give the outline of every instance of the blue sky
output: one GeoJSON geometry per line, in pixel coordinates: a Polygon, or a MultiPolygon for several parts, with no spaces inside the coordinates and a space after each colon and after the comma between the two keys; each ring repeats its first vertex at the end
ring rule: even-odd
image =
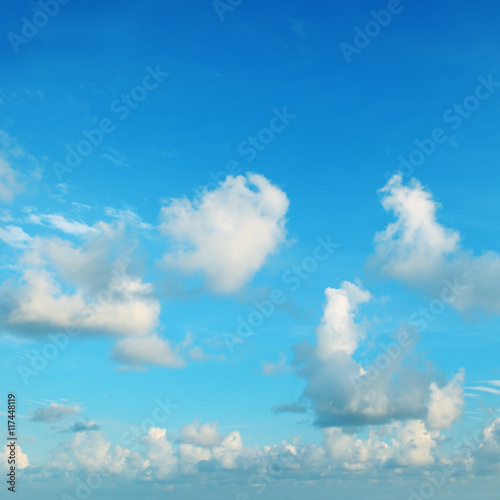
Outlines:
{"type": "Polygon", "coordinates": [[[499,373],[500,255],[498,179],[500,89],[498,4],[442,1],[432,5],[409,1],[329,3],[242,1],[194,2],[127,1],[106,4],[94,1],[20,1],[6,5],[1,22],[3,74],[0,85],[0,330],[4,395],[0,409],[7,426],[7,394],[17,395],[17,498],[90,498],[213,498],[247,500],[251,498],[452,498],[497,498],[500,454],[499,373]]]}

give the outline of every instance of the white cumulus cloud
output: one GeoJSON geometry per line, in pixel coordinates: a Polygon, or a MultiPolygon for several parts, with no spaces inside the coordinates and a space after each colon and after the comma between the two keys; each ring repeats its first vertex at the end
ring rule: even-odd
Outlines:
{"type": "Polygon", "coordinates": [[[250,280],[263,265],[267,259],[285,239],[285,218],[289,203],[285,193],[268,181],[264,176],[256,174],[248,174],[246,178],[242,176],[233,177],[229,176],[213,191],[204,191],[200,197],[193,202],[186,199],[174,199],[161,210],[161,231],[170,238],[173,249],[164,256],[164,261],[168,266],[177,268],[187,273],[202,273],[211,288],[218,292],[228,293],[237,290],[250,280]]]}
{"type": "Polygon", "coordinates": [[[461,414],[463,396],[461,392],[462,372],[443,388],[439,388],[433,381],[434,373],[427,363],[420,367],[415,354],[416,334],[404,327],[395,332],[391,341],[385,350],[369,359],[356,360],[356,355],[360,340],[365,334],[355,317],[359,305],[369,300],[371,295],[359,285],[344,281],[339,289],[330,288],[326,290],[327,301],[320,326],[316,328],[316,345],[312,346],[308,343],[301,343],[294,347],[295,359],[293,363],[299,376],[307,381],[303,395],[311,404],[316,418],[316,424],[322,427],[335,427],[388,424],[392,421],[423,420],[428,416],[435,429],[447,427],[461,414]]]}
{"type": "Polygon", "coordinates": [[[412,180],[408,186],[404,185],[400,174],[395,174],[381,191],[382,197],[382,204],[386,211],[394,213],[396,221],[388,225],[384,231],[377,233],[374,240],[375,254],[370,262],[371,266],[380,270],[382,274],[430,294],[434,298],[441,298],[462,313],[480,311],[496,314],[500,312],[500,254],[489,250],[476,257],[473,252],[461,246],[459,233],[440,224],[436,216],[439,205],[433,198],[431,193],[416,180],[412,180]],[[451,288],[451,296],[447,288],[451,288]]]}

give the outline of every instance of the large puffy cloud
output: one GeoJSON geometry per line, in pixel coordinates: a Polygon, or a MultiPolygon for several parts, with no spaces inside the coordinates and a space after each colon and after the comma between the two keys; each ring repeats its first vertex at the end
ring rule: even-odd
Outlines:
{"type": "Polygon", "coordinates": [[[432,429],[447,428],[460,414],[463,406],[462,373],[445,387],[437,386],[433,380],[434,374],[431,366],[418,367],[418,359],[413,350],[417,339],[414,331],[403,328],[396,332],[390,344],[368,364],[366,358],[360,362],[355,359],[356,350],[364,330],[353,320],[358,305],[370,298],[369,292],[351,283],[343,283],[339,289],[327,289],[325,311],[320,325],[316,330],[317,342],[315,346],[305,343],[296,346],[294,365],[299,376],[307,381],[303,396],[311,403],[317,425],[322,427],[341,426],[375,425],[386,424],[394,420],[428,420],[432,429]]]}
{"type": "Polygon", "coordinates": [[[285,193],[270,183],[263,175],[249,174],[246,178],[242,176],[235,177],[229,176],[213,191],[204,191],[198,199],[193,202],[186,199],[175,199],[161,210],[161,231],[169,237],[174,246],[174,250],[164,255],[164,263],[188,273],[202,272],[210,287],[219,292],[233,292],[249,281],[263,265],[266,259],[285,240],[285,217],[289,203],[285,193]]]}
{"type": "Polygon", "coordinates": [[[100,222],[95,225],[95,232],[88,233],[81,244],[49,236],[32,238],[18,261],[22,275],[16,283],[14,278],[3,284],[0,290],[5,299],[3,315],[5,324],[18,331],[31,332],[38,330],[75,328],[90,332],[123,335],[147,335],[157,326],[160,309],[159,301],[152,295],[152,287],[136,276],[129,276],[126,270],[132,259],[133,243],[126,244],[127,230],[123,224],[107,224],[100,222]]]}
{"type": "Polygon", "coordinates": [[[461,312],[480,311],[496,314],[500,312],[500,254],[490,251],[477,256],[460,245],[460,234],[456,231],[443,226],[436,220],[436,214],[439,204],[433,200],[431,193],[422,187],[418,181],[414,180],[407,186],[403,184],[401,174],[395,174],[381,191],[382,197],[382,204],[386,211],[395,213],[396,221],[388,225],[386,229],[375,236],[375,254],[369,264],[380,270],[382,274],[424,291],[435,297],[440,297],[461,312]]]}
{"type": "Polygon", "coordinates": [[[49,236],[30,237],[22,231],[7,230],[2,235],[19,248],[17,264],[12,277],[0,286],[0,318],[6,331],[38,338],[46,332],[65,332],[69,335],[113,335],[123,339],[115,348],[114,353],[116,360],[129,364],[155,364],[168,367],[179,367],[185,364],[176,347],[172,347],[167,339],[160,338],[155,332],[158,326],[161,309],[152,286],[132,271],[140,267],[133,253],[136,243],[130,230],[123,221],[118,220],[112,223],[98,222],[89,230],[82,230],[89,226],[66,227],[67,232],[80,235],[81,239],[76,241],[49,236]]]}
{"type": "MultiPolygon", "coordinates": [[[[108,333],[120,335],[146,335],[157,326],[160,307],[157,300],[141,290],[142,284],[138,278],[134,278],[137,284],[138,291],[129,294],[118,289],[113,289],[110,283],[93,297],[81,289],[66,293],[53,272],[43,268],[31,268],[24,271],[21,281],[21,286],[16,290],[6,314],[5,323],[12,329],[26,333],[49,328],[53,330],[78,329],[91,333],[108,333]]],[[[4,292],[11,291],[6,286],[4,292]]]]}
{"type": "Polygon", "coordinates": [[[448,256],[458,250],[459,236],[457,232],[442,227],[436,220],[437,203],[433,201],[431,194],[425,190],[415,179],[410,186],[403,186],[401,175],[397,174],[390,179],[385,187],[380,190],[382,197],[382,204],[385,210],[394,212],[397,218],[396,222],[389,224],[385,230],[375,236],[376,253],[383,272],[392,277],[412,281],[418,281],[427,279],[432,276],[442,268],[448,256]]]}
{"type": "Polygon", "coordinates": [[[113,359],[126,366],[119,369],[143,369],[147,364],[173,368],[185,367],[187,358],[199,361],[215,358],[199,346],[193,345],[194,337],[188,335],[190,341],[177,344],[159,335],[161,307],[152,284],[144,281],[140,276],[143,265],[134,252],[137,246],[135,236],[139,219],[129,211],[125,217],[118,217],[111,223],[100,221],[91,226],[82,225],[75,228],[67,221],[70,226],[66,232],[80,237],[71,239],[49,236],[30,236],[17,226],[8,226],[3,232],[0,227],[0,238],[12,245],[17,258],[11,278],[0,284],[0,321],[4,330],[36,339],[47,333],[64,332],[68,336],[84,335],[88,336],[109,335],[120,338],[112,351],[113,359]],[[126,225],[129,218],[133,227],[126,225]]]}

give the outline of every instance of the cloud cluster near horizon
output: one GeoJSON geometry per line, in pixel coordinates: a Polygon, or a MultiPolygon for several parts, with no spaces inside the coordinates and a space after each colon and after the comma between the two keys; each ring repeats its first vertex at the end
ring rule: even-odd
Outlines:
{"type": "MultiPolygon", "coordinates": [[[[181,368],[191,361],[209,358],[189,332],[178,342],[163,336],[161,314],[168,314],[158,297],[157,284],[149,280],[140,256],[141,235],[153,236],[167,247],[160,262],[162,274],[177,273],[185,277],[201,276],[208,291],[226,295],[240,293],[286,240],[287,194],[260,174],[225,178],[215,189],[205,190],[193,200],[174,198],[160,209],[158,226],[145,222],[131,210],[105,209],[109,219],[90,223],[28,208],[20,218],[5,217],[0,237],[12,253],[11,277],[0,286],[2,325],[9,333],[41,340],[46,332],[74,329],[87,338],[106,336],[116,340],[111,355],[126,370],[148,367],[181,368]]],[[[373,378],[368,358],[357,359],[369,325],[358,313],[374,296],[358,281],[344,281],[337,287],[326,287],[323,314],[315,331],[315,345],[305,342],[294,346],[295,357],[289,365],[283,352],[278,363],[263,363],[263,375],[294,374],[306,382],[301,400],[275,405],[274,412],[312,413],[323,438],[321,446],[301,445],[299,439],[261,448],[244,446],[240,431],[220,433],[215,423],[185,424],[176,434],[154,425],[135,438],[135,446],[111,443],[97,421],[80,419],[83,407],[53,403],[34,412],[30,421],[53,424],[66,422],[59,432],[75,433],[73,440],[59,444],[46,468],[49,473],[86,474],[104,466],[119,477],[162,482],[195,474],[233,471],[246,474],[261,470],[268,462],[285,455],[291,461],[284,467],[292,473],[299,469],[334,474],[338,471],[369,471],[432,466],[443,460],[444,433],[461,417],[465,403],[463,388],[465,372],[460,368],[446,381],[415,348],[419,333],[405,325],[393,334],[400,346],[399,353],[373,378]],[[78,417],[69,427],[67,420],[78,417]]],[[[461,312],[477,309],[493,313],[498,311],[499,289],[489,286],[486,277],[497,276],[500,257],[491,251],[477,257],[460,246],[460,235],[437,222],[438,205],[416,179],[405,185],[396,174],[381,191],[383,207],[397,219],[374,237],[375,253],[369,264],[380,268],[381,274],[433,295],[445,281],[460,275],[466,280],[451,305],[461,312]]],[[[477,453],[485,463],[499,450],[497,420],[483,429],[484,447],[477,453]]],[[[4,169],[11,180],[17,177],[4,169]]]]}

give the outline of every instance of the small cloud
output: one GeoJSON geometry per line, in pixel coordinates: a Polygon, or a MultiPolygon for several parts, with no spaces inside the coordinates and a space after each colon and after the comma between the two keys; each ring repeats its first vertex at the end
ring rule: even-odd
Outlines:
{"type": "Polygon", "coordinates": [[[63,216],[55,214],[44,215],[43,217],[49,224],[55,228],[60,230],[68,234],[75,235],[82,235],[91,232],[97,233],[97,230],[81,222],[75,221],[70,221],[64,218],[63,216]]]}
{"type": "Polygon", "coordinates": [[[280,375],[287,373],[292,371],[291,367],[287,363],[287,358],[283,352],[281,352],[280,360],[276,363],[264,362],[262,365],[262,374],[267,376],[280,375]]]}
{"type": "Polygon", "coordinates": [[[183,348],[188,348],[192,346],[195,339],[195,336],[191,333],[193,332],[187,332],[187,333],[184,339],[181,344],[183,348]]]}
{"type": "Polygon", "coordinates": [[[41,408],[37,408],[33,413],[31,420],[36,422],[40,422],[51,423],[60,421],[73,416],[83,411],[85,409],[77,405],[67,405],[56,403],[50,403],[50,405],[41,408]]]}
{"type": "Polygon", "coordinates": [[[66,219],[64,216],[57,214],[39,214],[29,209],[25,218],[25,222],[38,225],[45,227],[51,227],[59,230],[64,233],[76,236],[82,236],[91,233],[97,234],[99,232],[96,228],[89,226],[85,223],[66,219]]]}
{"type": "Polygon", "coordinates": [[[116,166],[124,168],[125,167],[129,167],[130,163],[128,162],[124,156],[119,153],[115,149],[107,147],[106,150],[107,152],[100,155],[102,159],[103,158],[111,162],[116,166]]]}
{"type": "Polygon", "coordinates": [[[272,411],[275,413],[303,413],[307,412],[307,408],[304,406],[296,402],[292,402],[294,403],[285,403],[275,406],[272,411]]]}
{"type": "Polygon", "coordinates": [[[69,191],[69,185],[66,183],[58,183],[55,187],[60,190],[61,194],[67,194],[69,191]]]}
{"type": "Polygon", "coordinates": [[[95,431],[99,431],[100,427],[94,422],[86,422],[78,421],[74,423],[74,424],[63,431],[61,432],[66,432],[75,433],[80,432],[95,431]]]}
{"type": "Polygon", "coordinates": [[[111,207],[105,207],[105,214],[108,216],[123,222],[131,226],[148,233],[154,229],[154,226],[148,223],[144,222],[142,218],[131,209],[129,208],[122,209],[118,209],[111,207]]]}
{"type": "Polygon", "coordinates": [[[185,337],[181,344],[182,348],[186,350],[189,358],[196,361],[205,361],[214,359],[217,361],[226,361],[225,355],[219,355],[215,356],[204,351],[204,349],[200,346],[193,346],[196,336],[192,332],[188,332],[185,337]]]}
{"type": "Polygon", "coordinates": [[[195,346],[189,350],[189,355],[190,359],[196,360],[198,361],[202,361],[210,359],[210,356],[206,355],[203,350],[200,346],[195,346]]]}
{"type": "Polygon", "coordinates": [[[73,201],[70,204],[80,211],[86,211],[91,209],[92,207],[88,205],[81,203],[73,201]]]}

